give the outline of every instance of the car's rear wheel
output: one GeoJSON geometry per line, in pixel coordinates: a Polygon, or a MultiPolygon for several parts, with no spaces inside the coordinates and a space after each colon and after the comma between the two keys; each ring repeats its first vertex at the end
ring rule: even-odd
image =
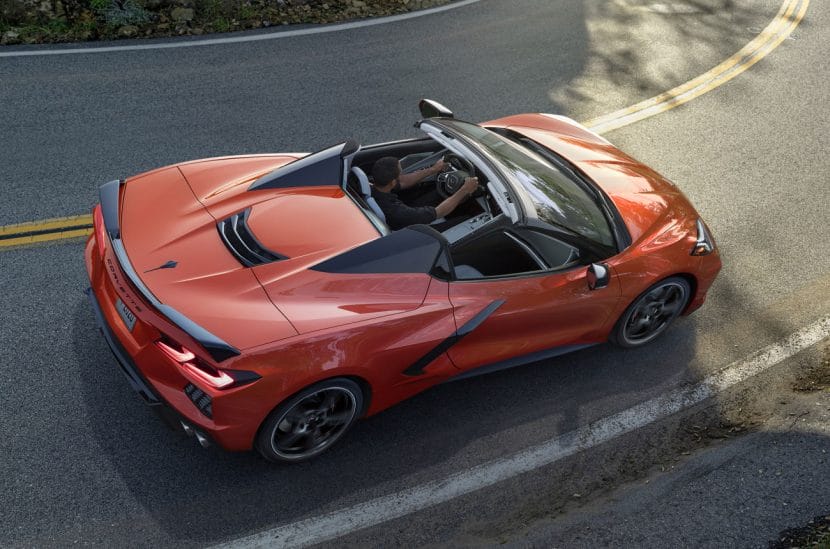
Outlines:
{"type": "Polygon", "coordinates": [[[611,340],[618,345],[628,348],[640,347],[658,338],[681,313],[688,303],[691,295],[691,288],[689,282],[681,277],[670,277],[659,282],[642,293],[626,310],[618,321],[611,335],[611,340]]]}
{"type": "Polygon", "coordinates": [[[363,409],[364,398],[360,386],[352,380],[344,378],[336,378],[307,387],[277,407],[264,422],[257,437],[256,446],[259,452],[268,460],[278,462],[298,462],[313,458],[331,447],[340,440],[358,418],[363,409]]]}

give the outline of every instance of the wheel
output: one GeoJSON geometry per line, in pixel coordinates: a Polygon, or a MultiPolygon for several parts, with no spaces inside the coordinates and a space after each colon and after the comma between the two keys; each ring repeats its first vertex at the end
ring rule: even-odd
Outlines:
{"type": "Polygon", "coordinates": [[[298,462],[313,458],[331,447],[341,439],[358,418],[363,409],[364,398],[360,386],[352,380],[341,378],[335,378],[307,387],[281,404],[268,416],[257,435],[256,446],[259,452],[268,460],[278,462],[298,462]]]}
{"type": "Polygon", "coordinates": [[[618,321],[611,335],[611,340],[618,345],[627,348],[639,347],[652,341],[662,334],[684,309],[688,303],[691,295],[691,288],[689,283],[681,277],[670,277],[652,286],[637,298],[626,310],[618,321]]]}

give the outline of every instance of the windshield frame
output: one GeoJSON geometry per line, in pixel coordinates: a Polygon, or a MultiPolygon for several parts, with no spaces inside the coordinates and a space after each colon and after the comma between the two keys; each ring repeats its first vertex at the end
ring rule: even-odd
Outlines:
{"type": "MultiPolygon", "coordinates": [[[[428,124],[442,132],[462,141],[470,146],[498,172],[505,184],[503,185],[511,195],[513,203],[519,205],[520,221],[527,225],[541,224],[556,232],[578,241],[597,251],[605,250],[604,255],[613,255],[625,249],[630,243],[626,238],[627,232],[616,208],[594,182],[578,173],[578,181],[574,181],[574,177],[536,151],[492,129],[469,122],[455,119],[432,118],[420,121],[420,124],[428,124]],[[532,160],[560,173],[569,180],[582,192],[596,204],[608,229],[613,243],[609,245],[581,233],[567,226],[548,222],[536,216],[536,205],[520,182],[513,174],[511,169],[506,166],[485,147],[479,144],[475,137],[464,134],[462,125],[473,126],[492,134],[509,145],[515,148],[532,160]],[[527,214],[529,209],[533,215],[527,214]],[[587,185],[590,190],[583,188],[587,185]]],[[[567,160],[563,159],[572,171],[576,172],[567,160]]],[[[554,151],[550,151],[553,156],[560,157],[554,151]]]]}

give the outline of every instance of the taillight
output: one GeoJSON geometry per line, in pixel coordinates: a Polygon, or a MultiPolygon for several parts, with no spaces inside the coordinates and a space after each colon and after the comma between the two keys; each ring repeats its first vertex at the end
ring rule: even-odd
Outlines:
{"type": "Polygon", "coordinates": [[[174,361],[181,364],[196,359],[195,354],[188,350],[182,346],[181,350],[177,350],[172,346],[159,339],[156,343],[161,350],[174,361]]]}
{"type": "Polygon", "coordinates": [[[253,382],[261,377],[254,372],[235,370],[222,370],[214,367],[198,358],[194,353],[182,345],[175,343],[166,337],[156,341],[156,346],[168,357],[183,370],[187,377],[200,381],[215,389],[224,389],[253,382]]]}
{"type": "Polygon", "coordinates": [[[93,210],[93,217],[95,234],[97,249],[100,257],[103,258],[107,247],[106,234],[106,230],[101,207],[100,205],[96,205],[93,210]]]}

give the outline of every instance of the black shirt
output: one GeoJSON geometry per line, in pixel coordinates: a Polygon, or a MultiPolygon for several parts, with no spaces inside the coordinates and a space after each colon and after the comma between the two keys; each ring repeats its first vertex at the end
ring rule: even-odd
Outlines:
{"type": "Polygon", "coordinates": [[[397,230],[411,225],[420,224],[428,224],[437,219],[435,207],[429,206],[411,207],[399,199],[396,193],[401,189],[398,183],[390,192],[383,192],[373,188],[372,195],[383,212],[386,218],[386,222],[392,230],[397,230]]]}

